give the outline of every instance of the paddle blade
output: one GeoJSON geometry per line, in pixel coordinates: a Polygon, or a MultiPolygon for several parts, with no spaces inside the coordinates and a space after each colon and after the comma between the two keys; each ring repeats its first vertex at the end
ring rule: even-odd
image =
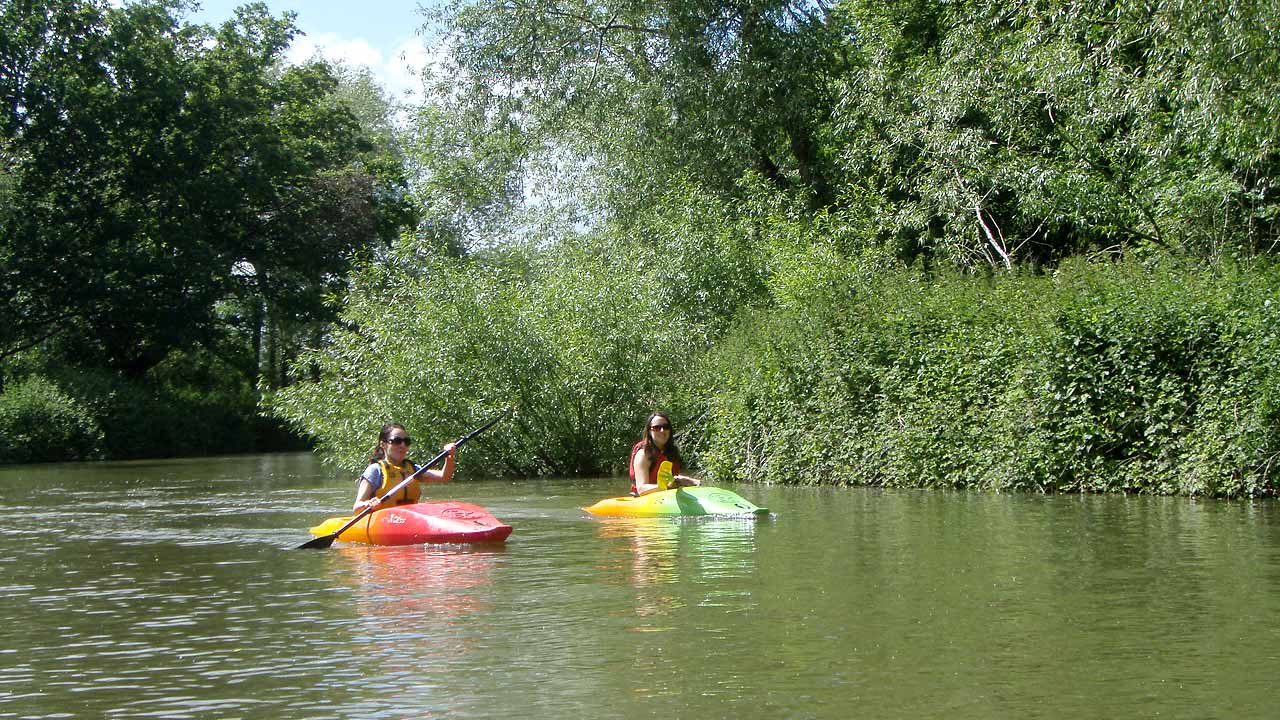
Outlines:
{"type": "Polygon", "coordinates": [[[670,489],[674,481],[673,474],[673,464],[669,461],[663,461],[660,465],[657,475],[658,485],[661,490],[670,489]]]}
{"type": "Polygon", "coordinates": [[[337,536],[337,533],[332,534],[315,538],[299,546],[294,549],[326,549],[332,545],[337,536]]]}

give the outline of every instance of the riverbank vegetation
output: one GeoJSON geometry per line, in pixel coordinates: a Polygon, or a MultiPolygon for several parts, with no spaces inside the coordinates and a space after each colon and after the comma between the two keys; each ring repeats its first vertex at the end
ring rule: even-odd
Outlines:
{"type": "Polygon", "coordinates": [[[358,116],[344,97],[361,87],[362,75],[318,63],[286,67],[281,60],[296,31],[288,20],[271,18],[262,6],[249,6],[220,28],[183,24],[176,18],[184,5],[173,0],[111,5],[79,0],[18,0],[0,7],[0,311],[0,462],[171,456],[299,446],[279,423],[257,413],[259,389],[287,382],[291,358],[304,343],[317,341],[335,315],[324,299],[341,291],[349,264],[385,245],[412,218],[401,160],[374,123],[358,116]]]}
{"type": "MultiPolygon", "coordinates": [[[[1278,436],[1276,336],[1280,78],[1280,11],[1266,2],[1003,2],[688,0],[664,4],[459,0],[434,10],[427,27],[446,57],[424,74],[424,99],[390,141],[334,141],[331,164],[308,166],[322,177],[367,178],[373,224],[350,232],[336,251],[313,245],[343,212],[300,214],[275,262],[332,260],[300,283],[308,302],[293,307],[287,358],[263,383],[255,369],[239,387],[343,465],[356,467],[377,425],[392,416],[434,443],[458,435],[504,405],[518,408],[510,424],[466,449],[469,469],[517,474],[621,472],[645,414],[656,405],[673,412],[689,457],[713,480],[1239,496],[1274,495],[1278,436]]],[[[61,346],[30,334],[37,342],[10,357],[0,418],[60,417],[59,430],[94,437],[93,417],[52,373],[12,370],[61,346]]],[[[236,307],[281,308],[244,275],[208,273],[254,292],[212,291],[214,317],[241,318],[238,338],[273,324],[236,307]]],[[[261,238],[210,259],[216,267],[237,267],[261,238]]],[[[8,167],[20,169],[26,133],[6,135],[8,167]]],[[[8,209],[33,203],[8,171],[8,209]]],[[[347,138],[370,137],[371,124],[358,119],[347,138]]],[[[96,362],[128,377],[129,364],[96,362]]]]}

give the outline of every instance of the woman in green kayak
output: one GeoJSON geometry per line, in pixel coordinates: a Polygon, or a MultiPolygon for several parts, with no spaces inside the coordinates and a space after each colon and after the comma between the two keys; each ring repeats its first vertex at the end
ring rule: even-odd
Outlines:
{"type": "Polygon", "coordinates": [[[631,491],[634,496],[659,490],[700,485],[699,479],[681,474],[682,466],[680,451],[674,439],[671,420],[665,412],[655,411],[647,418],[642,439],[633,446],[629,469],[632,484],[631,491]],[[664,462],[669,464],[667,468],[663,468],[664,462]]]}
{"type": "MultiPolygon", "coordinates": [[[[417,467],[407,456],[412,440],[404,426],[398,423],[388,423],[383,426],[377,443],[368,461],[368,466],[358,479],[357,494],[352,513],[358,513],[367,507],[379,504],[379,493],[388,491],[417,471],[417,467]]],[[[421,495],[420,483],[446,482],[454,476],[456,445],[451,442],[444,445],[442,449],[447,454],[442,468],[424,470],[393,497],[387,500],[387,504],[403,504],[417,502],[421,495]]]]}

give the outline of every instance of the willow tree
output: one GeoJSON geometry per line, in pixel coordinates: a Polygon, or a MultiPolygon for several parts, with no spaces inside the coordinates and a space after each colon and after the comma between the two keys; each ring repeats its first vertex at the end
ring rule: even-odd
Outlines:
{"type": "Polygon", "coordinates": [[[1276,239],[1276,160],[1280,57],[1274,37],[1280,14],[1274,0],[1046,1],[1012,4],[987,0],[791,1],[672,0],[660,3],[570,0],[457,0],[437,17],[455,65],[445,72],[453,107],[469,106],[483,128],[502,131],[509,160],[501,171],[526,175],[541,157],[562,160],[548,165],[562,183],[585,167],[578,194],[590,198],[590,216],[633,223],[677,176],[692,178],[706,192],[741,200],[744,174],[753,173],[809,206],[844,213],[865,240],[893,247],[904,261],[920,255],[965,267],[1052,263],[1074,254],[1152,247],[1204,256],[1271,249],[1276,239]]]}
{"type": "Polygon", "coordinates": [[[832,204],[836,196],[830,150],[824,143],[824,127],[833,106],[828,81],[845,67],[845,39],[828,2],[781,0],[723,2],[716,0],[677,0],[663,3],[569,0],[463,0],[447,6],[436,19],[451,48],[450,84],[476,105],[492,109],[489,116],[509,119],[523,131],[529,158],[543,150],[589,167],[596,210],[623,220],[666,187],[676,175],[695,177],[710,191],[733,194],[743,173],[755,170],[778,188],[799,193],[815,208],[832,204]]]}
{"type": "Polygon", "coordinates": [[[1102,3],[1061,0],[1017,4],[989,1],[896,0],[885,4],[850,0],[841,4],[855,30],[859,71],[839,79],[839,111],[833,126],[849,195],[866,204],[882,238],[899,246],[906,257],[921,253],[968,267],[1055,261],[1073,254],[1156,247],[1203,257],[1272,249],[1277,237],[1277,148],[1280,144],[1280,46],[1276,42],[1280,6],[1270,0],[1211,0],[1207,2],[1120,0],[1102,3]]]}

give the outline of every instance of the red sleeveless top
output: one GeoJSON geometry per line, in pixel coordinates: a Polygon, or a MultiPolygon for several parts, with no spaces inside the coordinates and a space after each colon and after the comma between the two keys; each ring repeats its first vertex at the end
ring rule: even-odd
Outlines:
{"type": "MultiPolygon", "coordinates": [[[[637,453],[644,451],[645,441],[641,440],[634,445],[630,455],[628,466],[629,475],[632,483],[630,490],[632,495],[637,494],[637,490],[634,465],[634,460],[637,453]]],[[[669,460],[659,448],[649,468],[649,484],[656,484],[659,469],[663,461],[669,460]]],[[[681,475],[681,464],[679,460],[672,460],[672,475],[681,475]]]]}

